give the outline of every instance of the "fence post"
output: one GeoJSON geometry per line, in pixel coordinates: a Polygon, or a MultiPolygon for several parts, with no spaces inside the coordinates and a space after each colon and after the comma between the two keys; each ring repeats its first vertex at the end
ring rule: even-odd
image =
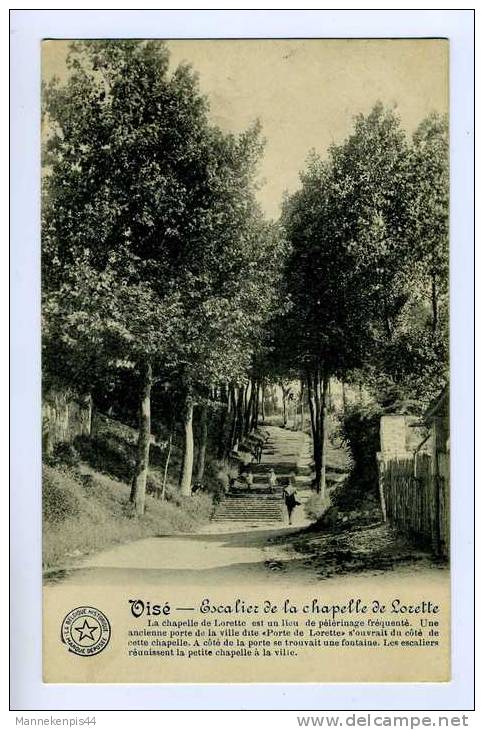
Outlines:
{"type": "Polygon", "coordinates": [[[386,503],[385,499],[384,486],[384,461],[380,452],[376,454],[378,473],[378,479],[379,489],[380,503],[382,514],[383,523],[387,522],[386,503]]]}

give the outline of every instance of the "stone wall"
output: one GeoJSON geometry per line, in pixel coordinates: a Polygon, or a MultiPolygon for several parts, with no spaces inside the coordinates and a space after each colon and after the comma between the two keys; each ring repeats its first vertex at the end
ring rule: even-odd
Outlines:
{"type": "MultiPolygon", "coordinates": [[[[381,455],[383,459],[402,457],[413,454],[428,433],[418,417],[406,415],[388,415],[382,416],[380,423],[380,435],[381,455]]],[[[425,443],[421,450],[425,452],[429,450],[427,449],[425,443]]]]}

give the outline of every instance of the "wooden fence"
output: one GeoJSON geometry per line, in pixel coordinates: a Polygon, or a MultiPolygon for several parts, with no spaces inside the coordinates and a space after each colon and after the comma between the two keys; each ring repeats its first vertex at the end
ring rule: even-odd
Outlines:
{"type": "Polygon", "coordinates": [[[399,530],[431,546],[436,554],[448,557],[450,547],[450,513],[449,454],[439,452],[434,462],[429,454],[423,453],[414,458],[396,458],[380,462],[380,475],[384,510],[389,523],[399,530]]]}

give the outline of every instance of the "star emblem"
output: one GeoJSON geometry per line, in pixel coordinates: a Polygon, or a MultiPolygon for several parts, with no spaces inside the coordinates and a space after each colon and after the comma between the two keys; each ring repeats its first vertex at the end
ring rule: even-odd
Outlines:
{"type": "Polygon", "coordinates": [[[79,634],[79,642],[86,638],[90,639],[90,640],[94,641],[94,632],[100,628],[96,625],[90,626],[86,618],[84,622],[81,627],[76,627],[75,629],[79,634]]]}

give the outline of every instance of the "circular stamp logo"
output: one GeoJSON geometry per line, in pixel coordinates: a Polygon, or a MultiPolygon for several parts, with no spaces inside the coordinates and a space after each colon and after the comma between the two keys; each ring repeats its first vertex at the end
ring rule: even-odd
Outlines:
{"type": "Polygon", "coordinates": [[[92,656],[98,654],[105,649],[109,642],[111,635],[111,629],[109,621],[105,615],[99,610],[93,607],[83,606],[71,610],[65,617],[62,623],[61,632],[62,643],[66,644],[69,650],[79,656],[92,656]]]}

